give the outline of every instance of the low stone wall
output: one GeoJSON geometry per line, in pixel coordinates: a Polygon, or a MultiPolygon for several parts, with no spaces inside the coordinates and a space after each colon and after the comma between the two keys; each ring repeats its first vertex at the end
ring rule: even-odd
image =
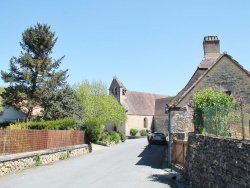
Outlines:
{"type": "Polygon", "coordinates": [[[91,145],[84,144],[82,145],[78,145],[61,148],[55,149],[40,150],[38,151],[30,152],[15,154],[10,155],[0,156],[0,176],[19,171],[24,169],[29,168],[36,166],[52,163],[57,161],[66,159],[70,157],[74,157],[80,155],[82,155],[88,153],[92,151],[91,145]]]}
{"type": "Polygon", "coordinates": [[[226,138],[212,136],[200,135],[190,135],[188,141],[188,145],[187,154],[184,172],[187,179],[193,187],[209,187],[207,188],[226,187],[228,188],[233,187],[250,187],[250,140],[241,140],[226,138]]]}

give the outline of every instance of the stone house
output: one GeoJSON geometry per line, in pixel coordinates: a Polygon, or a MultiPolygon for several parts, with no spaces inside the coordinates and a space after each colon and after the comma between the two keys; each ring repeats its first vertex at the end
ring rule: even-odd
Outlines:
{"type": "MultiPolygon", "coordinates": [[[[185,133],[193,131],[194,127],[192,122],[193,116],[193,112],[191,108],[187,105],[192,99],[193,94],[198,91],[202,89],[210,88],[214,89],[218,89],[227,93],[235,96],[239,98],[244,98],[245,102],[244,112],[250,114],[250,75],[248,71],[244,69],[241,65],[228,54],[225,52],[220,54],[220,42],[217,36],[206,36],[203,41],[204,57],[191,78],[190,79],[187,84],[167,105],[171,108],[177,107],[178,108],[185,108],[185,111],[173,111],[171,114],[171,127],[173,132],[185,132],[185,133]]],[[[249,119],[244,122],[248,122],[250,127],[250,121],[249,119]]]]}
{"type": "MultiPolygon", "coordinates": [[[[126,109],[127,119],[125,125],[119,126],[116,128],[128,135],[130,134],[130,128],[134,128],[138,130],[151,130],[155,132],[162,132],[167,133],[167,120],[168,116],[165,113],[165,105],[172,99],[165,95],[154,94],[127,90],[125,86],[120,82],[116,76],[113,79],[109,89],[109,93],[115,96],[119,103],[126,109]]],[[[108,129],[113,129],[109,127],[108,129]]]]}

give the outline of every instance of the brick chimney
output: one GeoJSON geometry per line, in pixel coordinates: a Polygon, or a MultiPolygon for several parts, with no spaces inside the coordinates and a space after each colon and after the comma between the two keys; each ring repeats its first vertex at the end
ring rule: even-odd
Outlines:
{"type": "Polygon", "coordinates": [[[203,43],[204,53],[204,57],[205,55],[220,54],[220,46],[219,42],[220,42],[217,36],[205,36],[204,39],[203,43]]]}

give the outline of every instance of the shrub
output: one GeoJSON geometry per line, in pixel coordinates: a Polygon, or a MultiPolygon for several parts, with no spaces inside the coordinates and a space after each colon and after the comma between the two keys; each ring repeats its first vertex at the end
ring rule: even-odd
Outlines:
{"type": "Polygon", "coordinates": [[[112,131],[108,133],[110,136],[110,141],[115,143],[118,144],[120,140],[120,137],[118,133],[114,131],[112,131]]]}
{"type": "Polygon", "coordinates": [[[143,136],[147,136],[147,130],[140,130],[140,135],[143,136]]]}
{"type": "Polygon", "coordinates": [[[130,134],[131,136],[135,136],[138,132],[138,130],[134,128],[131,128],[130,130],[130,134]]]}
{"type": "Polygon", "coordinates": [[[117,131],[117,132],[120,136],[121,141],[124,142],[125,142],[126,138],[126,137],[125,133],[121,132],[122,131],[117,131]]]}
{"type": "Polygon", "coordinates": [[[83,127],[84,131],[85,129],[86,135],[88,138],[90,142],[95,142],[99,141],[104,130],[102,125],[96,120],[92,120],[94,119],[90,120],[89,120],[84,123],[83,127]]]}
{"type": "Polygon", "coordinates": [[[101,142],[107,143],[111,143],[113,142],[117,144],[121,139],[119,133],[115,132],[116,131],[112,131],[110,132],[103,132],[102,137],[100,139],[101,142]]]}
{"type": "Polygon", "coordinates": [[[17,122],[14,124],[10,124],[10,129],[29,129],[46,130],[76,130],[77,128],[77,124],[75,120],[76,119],[70,118],[64,118],[66,119],[62,119],[50,121],[35,121],[21,122],[17,122]]]}

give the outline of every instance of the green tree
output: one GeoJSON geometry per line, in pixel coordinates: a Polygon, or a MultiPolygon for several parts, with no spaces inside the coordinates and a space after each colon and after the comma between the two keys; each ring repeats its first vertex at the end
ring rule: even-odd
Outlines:
{"type": "Polygon", "coordinates": [[[10,67],[9,72],[0,71],[3,81],[10,84],[10,86],[6,88],[2,95],[3,101],[5,105],[12,105],[16,107],[24,106],[28,108],[27,118],[30,119],[32,113],[33,107],[41,103],[41,98],[44,92],[55,89],[65,84],[65,81],[67,77],[67,70],[63,71],[58,69],[64,57],[64,56],[57,60],[52,60],[51,53],[52,55],[52,50],[57,41],[57,38],[55,38],[55,32],[50,31],[50,26],[37,23],[34,27],[30,27],[22,33],[22,42],[20,42],[20,45],[23,50],[19,57],[12,57],[10,60],[10,67]]]}
{"type": "Polygon", "coordinates": [[[48,92],[41,98],[41,107],[43,107],[43,119],[46,120],[53,120],[66,118],[70,117],[74,117],[78,119],[78,120],[82,119],[83,115],[83,107],[80,103],[80,101],[77,96],[75,91],[69,86],[68,85],[64,87],[63,88],[48,92]]]}
{"type": "Polygon", "coordinates": [[[194,109],[194,121],[195,131],[198,133],[202,133],[204,127],[203,116],[202,116],[204,108],[220,105],[226,105],[235,104],[236,102],[235,98],[221,91],[217,90],[208,89],[204,89],[197,92],[193,95],[194,109]]]}
{"type": "MultiPolygon", "coordinates": [[[[3,110],[2,97],[0,96],[0,115],[2,114],[3,110]]],[[[0,87],[0,95],[1,95],[4,91],[4,88],[2,87],[0,87]]]]}
{"type": "Polygon", "coordinates": [[[98,82],[94,81],[91,83],[87,82],[89,81],[85,81],[80,84],[76,85],[75,88],[77,95],[80,99],[81,103],[84,107],[85,120],[93,120],[93,119],[101,124],[106,124],[112,122],[116,125],[118,126],[124,124],[126,120],[126,114],[125,110],[112,95],[108,95],[108,91],[107,87],[104,83],[100,81],[98,82]]]}

